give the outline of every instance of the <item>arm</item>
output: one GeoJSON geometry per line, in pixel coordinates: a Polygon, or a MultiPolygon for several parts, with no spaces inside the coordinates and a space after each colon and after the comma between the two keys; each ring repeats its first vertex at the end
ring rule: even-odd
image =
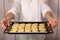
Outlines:
{"type": "Polygon", "coordinates": [[[43,17],[45,17],[48,21],[51,26],[51,28],[54,28],[56,25],[57,24],[57,20],[52,16],[52,12],[50,8],[46,3],[45,1],[42,1],[41,10],[43,17]]]}
{"type": "Polygon", "coordinates": [[[47,19],[48,20],[51,18],[55,18],[51,15],[53,14],[49,11],[47,11],[45,15],[45,16],[47,19]]]}
{"type": "Polygon", "coordinates": [[[19,5],[20,1],[21,0],[14,0],[14,2],[12,8],[8,11],[6,16],[2,19],[1,24],[2,22],[2,26],[5,30],[7,26],[10,26],[9,22],[10,20],[15,18],[16,16],[17,18],[17,13],[19,13],[20,9],[20,3],[19,5]]]}
{"type": "Polygon", "coordinates": [[[13,13],[9,12],[6,16],[5,18],[8,20],[14,19],[15,17],[15,15],[13,13]]]}

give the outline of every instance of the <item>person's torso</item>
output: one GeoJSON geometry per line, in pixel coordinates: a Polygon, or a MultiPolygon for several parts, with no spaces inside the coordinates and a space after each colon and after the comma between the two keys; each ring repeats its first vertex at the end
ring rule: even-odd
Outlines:
{"type": "Polygon", "coordinates": [[[19,0],[21,1],[20,6],[21,4],[21,10],[20,17],[20,21],[41,21],[41,17],[40,6],[40,0],[19,0]]]}

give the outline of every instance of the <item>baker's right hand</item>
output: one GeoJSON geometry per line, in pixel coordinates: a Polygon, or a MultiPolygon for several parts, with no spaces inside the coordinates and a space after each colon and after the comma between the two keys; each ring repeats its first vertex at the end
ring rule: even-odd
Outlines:
{"type": "Polygon", "coordinates": [[[3,28],[6,29],[7,26],[10,26],[9,21],[7,18],[3,18],[1,22],[3,28]]]}

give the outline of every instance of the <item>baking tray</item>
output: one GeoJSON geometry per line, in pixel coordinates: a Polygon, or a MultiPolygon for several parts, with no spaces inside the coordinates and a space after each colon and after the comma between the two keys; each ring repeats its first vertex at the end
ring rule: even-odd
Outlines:
{"type": "MultiPolygon", "coordinates": [[[[6,29],[4,30],[4,33],[8,33],[8,34],[52,34],[53,33],[53,30],[52,29],[51,26],[48,26],[48,22],[17,22],[17,21],[14,21],[14,22],[10,21],[10,26],[7,26],[6,29]],[[38,25],[37,28],[38,30],[37,30],[38,32],[32,32],[33,30],[31,29],[31,32],[25,32],[25,26],[24,26],[24,32],[17,32],[17,31],[16,32],[10,32],[11,31],[12,27],[14,24],[23,24],[24,23],[26,25],[26,24],[31,24],[31,27],[32,27],[32,24],[35,24],[36,23],[38,25]],[[44,24],[44,27],[46,29],[45,32],[41,32],[41,30],[39,30],[39,24],[44,24]]],[[[18,30],[18,29],[17,29],[18,30]]],[[[35,30],[35,29],[34,30],[35,30]]]]}

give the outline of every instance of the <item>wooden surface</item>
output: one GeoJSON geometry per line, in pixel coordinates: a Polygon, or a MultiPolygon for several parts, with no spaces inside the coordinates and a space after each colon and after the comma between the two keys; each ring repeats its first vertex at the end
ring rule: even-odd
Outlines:
{"type": "Polygon", "coordinates": [[[60,40],[60,0],[57,2],[59,3],[58,10],[58,40],[60,40]]]}
{"type": "MultiPolygon", "coordinates": [[[[59,9],[60,11],[60,7],[59,3],[60,5],[60,0],[48,0],[48,3],[51,8],[53,12],[53,16],[58,20],[58,25],[52,30],[54,30],[54,34],[52,34],[46,35],[45,40],[60,40],[60,14],[59,9]]],[[[1,22],[0,25],[0,40],[21,40],[19,39],[24,40],[26,40],[24,39],[28,40],[31,40],[31,36],[30,39],[28,35],[27,39],[24,37],[26,36],[22,35],[17,35],[19,34],[14,35],[4,34],[3,31],[4,31],[2,27],[1,26],[1,22]],[[22,37],[23,39],[21,39],[22,37]]],[[[0,0],[0,21],[1,21],[3,17],[4,19],[4,15],[5,16],[7,11],[11,8],[12,4],[12,0],[0,0]]],[[[36,40],[41,40],[35,36],[37,35],[34,36],[36,37],[32,36],[32,38],[36,40]]],[[[43,39],[43,36],[42,37],[43,39]]]]}
{"type": "MultiPolygon", "coordinates": [[[[4,16],[4,12],[3,5],[3,0],[0,0],[0,22],[1,20],[4,16]]],[[[1,21],[0,23],[0,40],[3,40],[4,34],[3,35],[3,30],[1,26],[1,21]]]]}

